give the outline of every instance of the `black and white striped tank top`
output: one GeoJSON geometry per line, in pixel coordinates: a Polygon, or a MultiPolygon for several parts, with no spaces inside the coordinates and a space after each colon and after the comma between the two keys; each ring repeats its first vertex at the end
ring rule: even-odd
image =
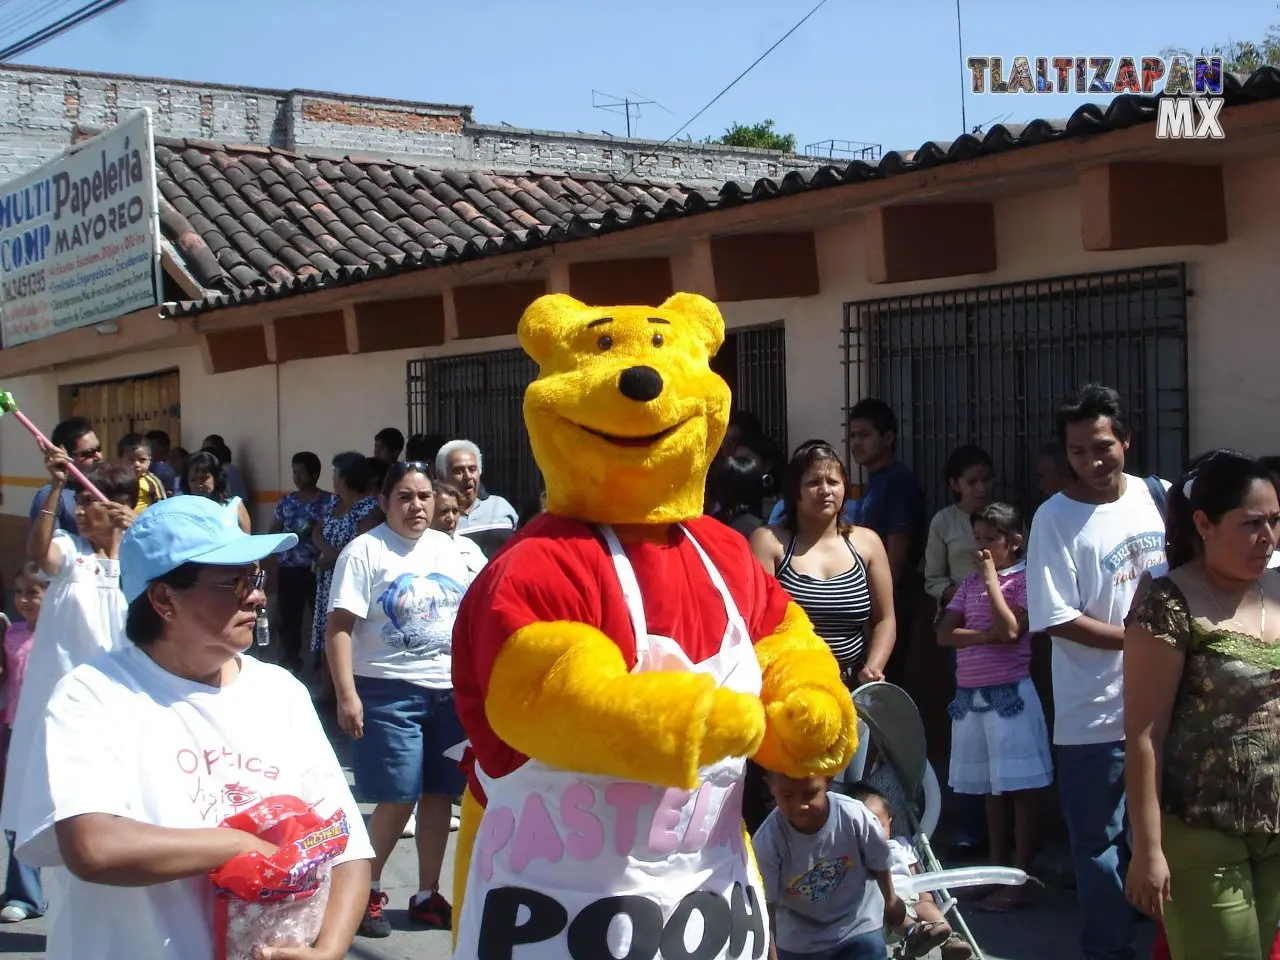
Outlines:
{"type": "Polygon", "coordinates": [[[794,535],[788,545],[784,558],[776,573],[776,579],[810,618],[816,631],[830,646],[842,670],[859,669],[866,663],[864,632],[871,615],[870,590],[863,561],[847,537],[843,538],[855,561],[849,570],[825,580],[795,571],[790,566],[795,547],[794,535]]]}

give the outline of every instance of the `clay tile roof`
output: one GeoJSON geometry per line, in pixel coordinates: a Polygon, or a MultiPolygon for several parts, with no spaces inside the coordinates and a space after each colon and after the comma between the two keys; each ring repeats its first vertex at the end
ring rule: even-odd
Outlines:
{"type": "MultiPolygon", "coordinates": [[[[1065,121],[1035,120],[1024,125],[997,125],[982,136],[965,135],[952,142],[928,141],[915,150],[889,152],[874,166],[862,161],[789,172],[779,180],[763,179],[749,185],[731,181],[718,188],[656,183],[634,176],[546,171],[519,172],[436,170],[369,154],[327,158],[269,148],[156,138],[156,157],[162,231],[207,293],[203,299],[167,305],[169,315],[184,315],[484,257],[520,251],[811,190],[849,185],[1064,139],[1104,133],[1155,120],[1157,97],[1119,96],[1105,107],[1087,103],[1065,121]]],[[[1223,94],[1228,105],[1280,98],[1280,70],[1267,66],[1247,77],[1226,75],[1223,94]]]]}

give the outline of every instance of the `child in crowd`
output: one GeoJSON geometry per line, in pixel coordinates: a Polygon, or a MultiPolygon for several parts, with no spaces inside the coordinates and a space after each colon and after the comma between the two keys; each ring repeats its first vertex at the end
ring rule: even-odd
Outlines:
{"type": "Polygon", "coordinates": [[[138,477],[138,497],[134,512],[139,514],[148,507],[165,498],[165,489],[159,478],[151,472],[152,462],[152,449],[149,441],[141,433],[129,433],[122,436],[117,445],[117,453],[121,465],[131,468],[138,477]]]}
{"type": "Polygon", "coordinates": [[[936,513],[930,524],[925,555],[926,590],[938,603],[939,615],[944,611],[962,581],[975,570],[972,515],[993,501],[994,477],[992,458],[985,450],[973,445],[963,445],[952,452],[945,466],[946,480],[956,502],[936,513]]]}
{"type": "MultiPolygon", "coordinates": [[[[930,524],[925,553],[925,590],[937,603],[936,626],[962,581],[975,571],[972,516],[991,502],[994,494],[994,475],[992,458],[983,448],[968,444],[957,448],[949,455],[945,468],[945,475],[954,503],[936,513],[930,524]]],[[[954,845],[948,852],[949,859],[959,863],[984,857],[989,851],[984,807],[981,798],[959,796],[955,808],[957,830],[954,845]]],[[[947,650],[952,673],[956,666],[955,650],[947,650]]]]}
{"type": "Polygon", "coordinates": [[[886,960],[888,953],[883,931],[884,925],[898,926],[905,920],[905,906],[893,888],[890,871],[890,848],[879,822],[861,801],[830,792],[830,778],[817,776],[797,780],[771,771],[769,786],[777,806],[754,835],[753,845],[763,882],[777,960],[886,960]]]}
{"type": "MultiPolygon", "coordinates": [[[[1038,839],[1036,821],[1038,797],[1033,792],[1052,783],[1052,764],[1043,710],[1029,673],[1032,653],[1028,627],[1025,564],[1017,561],[1026,533],[1019,511],[1005,503],[993,503],[973,515],[977,571],[962,581],[938,627],[939,644],[957,649],[957,695],[949,709],[953,721],[950,785],[957,793],[985,796],[992,860],[998,864],[1010,864],[1030,873],[1038,839]]],[[[1025,905],[1031,896],[1028,887],[1002,887],[978,903],[980,909],[1002,912],[1025,905]]]]}
{"type": "MultiPolygon", "coordinates": [[[[34,631],[42,603],[46,580],[33,563],[27,562],[18,571],[14,579],[13,594],[14,605],[21,620],[3,629],[3,680],[6,699],[3,716],[3,756],[7,759],[8,747],[34,631]]],[[[23,864],[14,857],[15,833],[6,831],[9,855],[8,867],[0,912],[0,922],[18,922],[42,915],[44,907],[44,900],[39,870],[23,864]]]]}
{"type": "MultiPolygon", "coordinates": [[[[969,944],[955,935],[931,893],[924,892],[904,897],[907,916],[903,923],[888,927],[886,934],[905,941],[905,956],[909,958],[923,957],[936,947],[941,947],[942,960],[967,960],[973,955],[969,944]]],[[[864,804],[879,821],[890,848],[890,872],[893,877],[908,877],[923,872],[912,842],[908,837],[894,837],[892,831],[893,821],[888,799],[871,785],[862,782],[851,787],[850,795],[864,804]]]]}

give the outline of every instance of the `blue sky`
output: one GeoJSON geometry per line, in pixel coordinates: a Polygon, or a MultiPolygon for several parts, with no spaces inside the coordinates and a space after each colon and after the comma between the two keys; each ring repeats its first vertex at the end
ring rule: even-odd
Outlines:
{"type": "MultiPolygon", "coordinates": [[[[605,0],[478,0],[450,4],[418,0],[131,0],[121,7],[22,57],[20,62],[78,69],[283,88],[305,88],[474,106],[476,120],[546,129],[624,132],[624,117],[592,108],[592,88],[621,96],[635,92],[666,107],[644,107],[635,133],[660,140],[668,137],[812,7],[816,0],[651,0],[627,4],[605,0]]],[[[719,133],[731,122],[773,118],[780,130],[796,133],[800,145],[830,139],[866,141],[909,150],[927,139],[950,140],[961,128],[961,90],[967,79],[957,47],[955,0],[828,0],[827,4],[688,130],[695,138],[719,133]]],[[[1228,39],[1260,38],[1280,16],[1275,0],[1170,0],[1128,4],[1114,0],[961,0],[965,56],[1156,55],[1168,45],[1197,49],[1228,39]]],[[[965,96],[968,123],[1066,116],[1088,98],[1067,95],[965,96]]],[[[9,14],[0,0],[0,32],[9,14]]]]}

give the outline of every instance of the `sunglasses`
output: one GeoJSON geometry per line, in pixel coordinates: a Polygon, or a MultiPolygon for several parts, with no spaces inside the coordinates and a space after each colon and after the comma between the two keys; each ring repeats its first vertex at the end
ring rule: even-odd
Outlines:
{"type": "Polygon", "coordinates": [[[264,591],[267,583],[267,575],[265,571],[260,570],[252,573],[241,574],[232,581],[228,582],[207,582],[205,585],[221,589],[233,590],[240,601],[244,601],[255,592],[264,591]]]}
{"type": "Polygon", "coordinates": [[[102,446],[77,451],[73,455],[76,459],[83,460],[89,460],[94,459],[100,456],[102,452],[102,446]]]}

